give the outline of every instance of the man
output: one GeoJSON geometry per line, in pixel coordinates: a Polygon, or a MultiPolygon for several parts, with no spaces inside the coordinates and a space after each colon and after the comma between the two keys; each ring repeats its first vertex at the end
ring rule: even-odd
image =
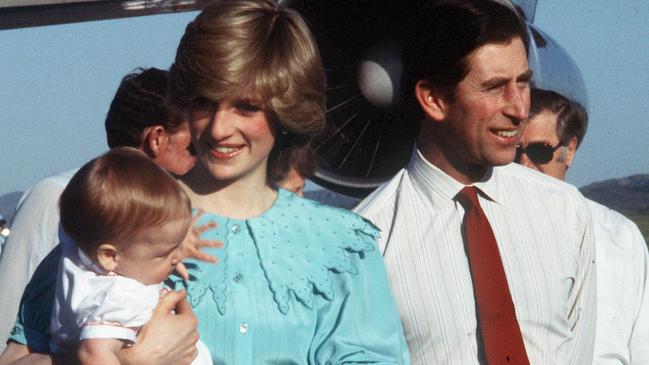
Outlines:
{"type": "MultiPolygon", "coordinates": [[[[588,205],[593,218],[597,266],[597,325],[594,363],[599,364],[649,364],[649,254],[644,238],[635,224],[619,213],[588,199],[588,205]]],[[[531,93],[530,117],[521,139],[516,161],[526,166],[561,180],[565,180],[567,171],[586,133],[588,118],[584,109],[579,105],[552,91],[533,89],[531,93]]]]}
{"type": "MultiPolygon", "coordinates": [[[[190,137],[187,123],[171,116],[165,106],[167,76],[168,72],[154,68],[133,72],[123,78],[111,104],[105,122],[108,143],[109,147],[124,146],[136,147],[149,155],[157,164],[175,174],[182,175],[195,165],[195,157],[189,152],[190,137]]],[[[16,319],[20,299],[24,289],[37,266],[60,240],[58,201],[59,196],[76,170],[72,170],[45,179],[37,183],[21,198],[13,221],[11,234],[8,238],[0,262],[0,289],[4,303],[0,308],[0,348],[2,348],[16,319]]],[[[51,268],[56,273],[56,265],[51,268]]]]}
{"type": "Polygon", "coordinates": [[[591,364],[594,339],[595,289],[591,222],[583,198],[573,187],[514,164],[515,148],[528,113],[530,72],[526,54],[527,35],[521,21],[510,8],[494,1],[474,0],[440,0],[429,2],[419,10],[413,25],[412,43],[404,49],[404,69],[409,72],[408,96],[420,113],[421,125],[416,147],[408,166],[362,202],[357,211],[375,223],[383,232],[378,244],[384,255],[393,291],[400,311],[413,364],[591,364]]]}

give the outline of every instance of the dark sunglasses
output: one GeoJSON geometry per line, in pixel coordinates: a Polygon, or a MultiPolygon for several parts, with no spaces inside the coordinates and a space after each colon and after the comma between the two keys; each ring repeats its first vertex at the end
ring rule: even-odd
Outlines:
{"type": "Polygon", "coordinates": [[[516,145],[516,151],[515,162],[520,163],[521,158],[523,153],[525,153],[529,159],[533,162],[537,164],[545,164],[551,161],[554,153],[562,144],[560,143],[553,147],[553,146],[548,143],[544,142],[533,142],[524,147],[520,145],[516,145]]]}

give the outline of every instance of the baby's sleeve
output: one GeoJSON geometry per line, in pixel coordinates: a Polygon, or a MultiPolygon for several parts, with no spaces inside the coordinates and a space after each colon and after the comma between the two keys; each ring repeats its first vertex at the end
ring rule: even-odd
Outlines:
{"type": "Polygon", "coordinates": [[[81,328],[79,341],[92,338],[113,338],[135,343],[137,331],[151,318],[154,309],[158,302],[160,293],[160,286],[145,286],[131,279],[120,277],[116,277],[114,283],[104,291],[91,296],[87,296],[82,300],[76,313],[77,321],[81,328]]]}

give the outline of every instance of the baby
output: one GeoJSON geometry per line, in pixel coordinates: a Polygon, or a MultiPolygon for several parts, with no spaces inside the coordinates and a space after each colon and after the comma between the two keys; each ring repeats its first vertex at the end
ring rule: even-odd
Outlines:
{"type": "MultiPolygon", "coordinates": [[[[81,364],[118,364],[117,351],[136,342],[136,333],[151,317],[153,311],[165,290],[162,283],[174,269],[181,265],[190,227],[193,223],[189,199],[173,178],[141,152],[131,148],[115,148],[84,165],[72,178],[60,197],[61,226],[71,239],[62,243],[63,254],[59,265],[55,299],[50,326],[50,346],[53,353],[71,353],[77,351],[81,364]]],[[[192,364],[212,365],[211,357],[206,347],[199,340],[197,357],[192,364]]],[[[201,241],[196,237],[192,245],[217,246],[215,242],[201,241]]]]}

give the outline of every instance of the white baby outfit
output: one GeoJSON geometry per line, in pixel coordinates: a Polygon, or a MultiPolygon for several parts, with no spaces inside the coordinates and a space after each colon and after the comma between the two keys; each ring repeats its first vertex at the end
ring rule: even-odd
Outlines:
{"type": "MultiPolygon", "coordinates": [[[[163,290],[163,284],[145,285],[133,279],[108,273],[96,265],[69,239],[62,242],[62,256],[59,264],[54,304],[50,324],[50,348],[53,353],[63,353],[75,351],[81,340],[93,338],[115,338],[131,343],[136,343],[136,335],[139,330],[151,317],[163,290]]],[[[192,365],[211,365],[212,361],[208,350],[200,340],[197,345],[199,354],[192,365]]]]}

